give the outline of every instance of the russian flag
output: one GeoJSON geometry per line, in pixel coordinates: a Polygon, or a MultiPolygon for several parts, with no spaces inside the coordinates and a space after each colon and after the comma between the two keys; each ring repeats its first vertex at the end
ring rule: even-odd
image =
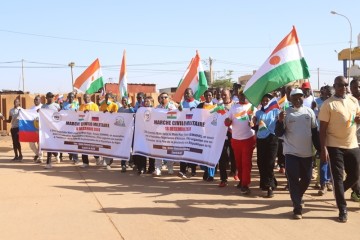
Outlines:
{"type": "Polygon", "coordinates": [[[19,113],[19,141],[22,142],[39,142],[39,116],[37,111],[35,110],[30,110],[22,109],[19,113]]]}
{"type": "Polygon", "coordinates": [[[264,112],[267,113],[274,109],[280,109],[280,107],[276,98],[274,98],[276,97],[272,98],[264,108],[264,112]]]}

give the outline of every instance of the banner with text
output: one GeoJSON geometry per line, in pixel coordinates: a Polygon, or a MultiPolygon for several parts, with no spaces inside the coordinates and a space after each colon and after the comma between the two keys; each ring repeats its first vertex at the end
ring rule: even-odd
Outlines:
{"type": "Polygon", "coordinates": [[[58,152],[77,153],[116,158],[125,159],[129,159],[133,135],[134,114],[128,113],[119,113],[87,112],[63,111],[57,112],[47,109],[41,109],[39,113],[40,117],[40,148],[45,151],[58,152]]]}
{"type": "Polygon", "coordinates": [[[218,161],[222,151],[227,129],[224,124],[225,115],[222,115],[216,112],[212,113],[208,110],[198,109],[178,111],[179,110],[170,111],[165,109],[141,108],[136,113],[134,146],[134,154],[137,154],[150,157],[176,161],[180,161],[215,167],[218,161]]]}

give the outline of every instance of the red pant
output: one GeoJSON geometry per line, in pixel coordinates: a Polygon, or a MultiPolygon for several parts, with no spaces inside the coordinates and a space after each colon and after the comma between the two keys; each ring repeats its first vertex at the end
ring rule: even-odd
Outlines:
{"type": "Polygon", "coordinates": [[[256,140],[255,136],[250,137],[250,138],[242,140],[231,139],[231,144],[234,152],[234,156],[236,161],[236,165],[238,172],[238,176],[240,180],[241,184],[241,186],[247,186],[251,183],[251,179],[252,157],[254,148],[255,148],[256,140]]]}

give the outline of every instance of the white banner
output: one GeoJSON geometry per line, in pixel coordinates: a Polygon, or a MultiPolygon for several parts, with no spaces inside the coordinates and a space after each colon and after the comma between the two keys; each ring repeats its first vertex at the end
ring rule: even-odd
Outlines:
{"type": "Polygon", "coordinates": [[[178,111],[179,110],[170,111],[165,109],[141,108],[136,112],[135,130],[134,153],[145,156],[170,160],[188,162],[211,167],[215,167],[220,157],[225,139],[227,128],[224,124],[224,119],[227,117],[218,113],[211,113],[208,110],[198,109],[178,111]]]}
{"type": "Polygon", "coordinates": [[[119,113],[87,112],[63,111],[57,112],[47,109],[40,109],[40,148],[45,151],[56,152],[77,153],[124,159],[130,159],[130,154],[133,135],[134,114],[128,113],[119,113]]]}

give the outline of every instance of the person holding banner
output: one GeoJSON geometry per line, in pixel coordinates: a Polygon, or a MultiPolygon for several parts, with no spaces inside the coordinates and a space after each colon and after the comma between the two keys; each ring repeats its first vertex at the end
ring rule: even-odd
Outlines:
{"type": "MultiPolygon", "coordinates": [[[[121,104],[122,106],[118,108],[118,112],[121,113],[135,113],[135,111],[133,107],[132,108],[128,101],[128,97],[127,96],[123,96],[121,99],[121,104]]],[[[126,160],[121,160],[121,172],[126,172],[126,160]]]]}
{"type": "MultiPolygon", "coordinates": [[[[226,140],[225,140],[219,162],[220,179],[221,181],[218,186],[223,187],[227,186],[227,181],[228,177],[227,172],[227,168],[230,158],[231,170],[231,174],[233,174],[235,180],[239,180],[238,177],[235,172],[236,172],[236,165],[234,157],[234,153],[232,147],[231,148],[232,130],[230,125],[228,128],[226,140]]],[[[218,107],[224,109],[225,112],[228,112],[232,107],[235,103],[231,98],[230,91],[229,89],[224,89],[221,93],[222,101],[221,103],[218,103],[218,107]]]]}
{"type": "MultiPolygon", "coordinates": [[[[145,174],[143,173],[152,174],[155,170],[155,159],[153,158],[149,158],[149,166],[147,172],[146,169],[146,162],[147,158],[145,156],[139,155],[135,155],[133,156],[137,158],[137,163],[138,175],[145,174]]],[[[154,100],[151,96],[147,96],[144,100],[144,107],[151,108],[152,108],[154,104],[154,100]]]]}
{"type": "MultiPolygon", "coordinates": [[[[110,92],[105,94],[105,99],[102,103],[99,108],[99,111],[113,113],[113,112],[117,113],[118,111],[118,105],[109,99],[112,98],[113,98],[110,92]]],[[[106,169],[111,169],[111,165],[113,161],[113,158],[103,157],[103,159],[106,165],[106,169]]]]}
{"type": "Polygon", "coordinates": [[[144,106],[144,100],[145,94],[142,92],[138,92],[136,97],[137,99],[137,100],[134,107],[134,111],[136,112],[140,106],[141,107],[144,106]]]}
{"type": "Polygon", "coordinates": [[[280,112],[276,97],[270,94],[265,94],[261,101],[262,108],[257,112],[253,118],[253,123],[256,127],[257,131],[256,130],[257,161],[260,177],[260,187],[263,191],[267,191],[266,197],[271,198],[274,196],[273,191],[277,186],[277,181],[274,175],[274,168],[278,147],[278,138],[275,134],[275,124],[277,119],[280,112]]]}
{"type": "MultiPolygon", "coordinates": [[[[67,96],[67,101],[63,102],[62,110],[77,111],[78,111],[79,107],[79,105],[78,101],[75,101],[75,96],[74,92],[69,92],[67,96]]],[[[69,153],[69,159],[72,160],[76,165],[79,161],[78,158],[78,154],[75,154],[69,153]]]]}
{"type": "MultiPolygon", "coordinates": [[[[179,109],[187,108],[191,109],[196,108],[199,104],[200,103],[198,100],[194,99],[193,92],[194,91],[190,88],[186,88],[184,94],[184,99],[181,103],[179,107],[179,109]]],[[[196,164],[193,164],[180,161],[180,166],[179,177],[184,178],[182,179],[187,179],[186,172],[187,172],[187,168],[191,168],[191,175],[194,176],[196,175],[196,164]]]]}
{"type": "Polygon", "coordinates": [[[17,97],[14,101],[14,108],[10,109],[9,114],[9,118],[6,122],[11,123],[11,133],[13,145],[13,149],[15,156],[12,160],[13,161],[22,161],[23,157],[21,149],[21,145],[19,139],[19,111],[21,111],[20,101],[17,97]]]}
{"type": "MultiPolygon", "coordinates": [[[[197,108],[201,109],[205,109],[210,111],[216,107],[216,104],[213,103],[213,95],[211,91],[210,90],[206,90],[203,95],[204,95],[205,101],[200,103],[197,107],[197,108]]],[[[204,166],[200,166],[203,171],[204,169],[203,180],[206,181],[210,182],[214,181],[215,169],[216,168],[212,168],[204,166]]]]}
{"type": "MultiPolygon", "coordinates": [[[[168,93],[164,92],[162,92],[159,96],[159,105],[156,107],[162,109],[166,109],[170,111],[175,110],[178,108],[177,104],[176,104],[172,101],[170,101],[168,93]]],[[[154,174],[157,176],[161,175],[161,170],[162,160],[160,159],[156,159],[155,162],[155,170],[154,174]]],[[[174,162],[172,161],[167,161],[167,166],[169,175],[173,174],[173,166],[174,162]]]]}
{"type": "Polygon", "coordinates": [[[232,126],[232,134],[231,145],[234,151],[234,156],[236,161],[237,173],[239,180],[238,189],[239,187],[242,194],[250,194],[250,190],[249,187],[251,180],[252,157],[255,146],[256,141],[255,136],[255,132],[252,128],[252,122],[250,121],[256,112],[256,109],[246,100],[245,96],[242,91],[238,94],[239,98],[239,102],[233,105],[229,111],[229,116],[225,120],[225,126],[232,126]]]}
{"type": "MultiPolygon", "coordinates": [[[[42,105],[42,107],[40,108],[46,109],[50,109],[56,112],[60,111],[60,105],[54,102],[54,95],[52,92],[48,92],[46,95],[46,103],[42,105]]],[[[46,164],[45,169],[51,169],[52,167],[51,161],[51,157],[53,154],[56,158],[58,163],[60,162],[59,155],[59,153],[57,152],[47,152],[47,160],[46,164]]]]}
{"type": "MultiPolygon", "coordinates": [[[[84,103],[80,105],[79,110],[80,111],[84,111],[84,113],[88,112],[89,111],[99,111],[98,105],[95,103],[91,101],[91,97],[89,94],[85,93],[83,97],[84,103]]],[[[88,155],[82,154],[82,159],[83,165],[79,167],[84,168],[90,167],[89,166],[89,160],[88,155]]]]}
{"type": "MultiPolygon", "coordinates": [[[[34,158],[34,162],[38,163],[42,163],[42,151],[40,151],[39,144],[39,142],[29,142],[29,146],[32,151],[33,151],[35,155],[34,158]]],[[[38,94],[34,99],[34,106],[29,109],[32,110],[33,110],[38,112],[41,107],[42,107],[41,100],[40,96],[38,94]]]]}

